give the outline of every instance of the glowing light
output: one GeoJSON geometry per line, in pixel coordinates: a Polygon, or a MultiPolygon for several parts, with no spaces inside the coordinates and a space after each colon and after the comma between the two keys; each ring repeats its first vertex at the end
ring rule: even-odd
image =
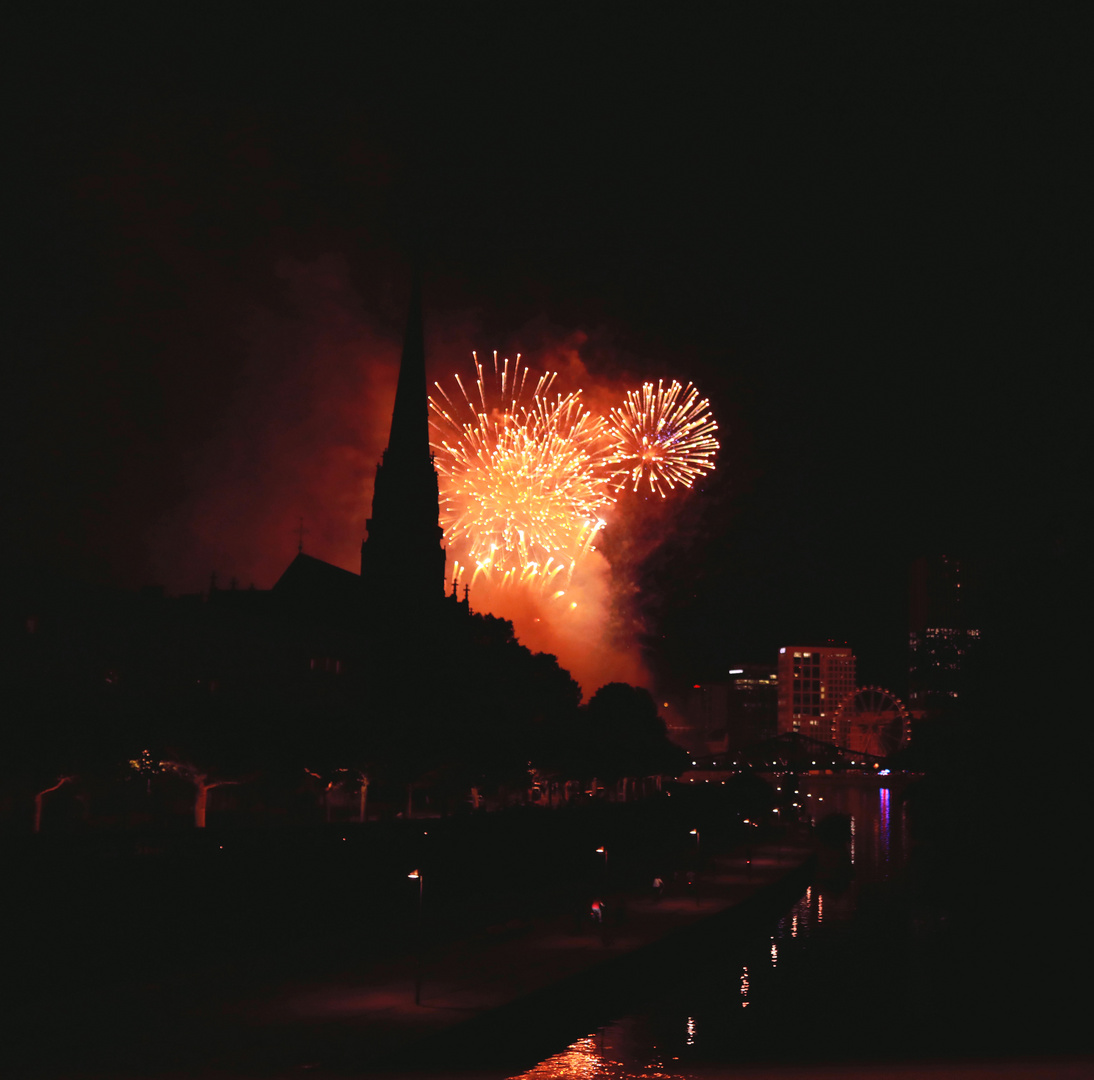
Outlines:
{"type": "Polygon", "coordinates": [[[481,364],[474,352],[474,385],[457,375],[451,393],[438,382],[428,400],[431,444],[441,494],[441,521],[456,581],[470,572],[470,585],[480,578],[499,588],[530,587],[560,601],[582,559],[593,550],[608,513],[624,488],[645,485],[662,496],[676,486],[690,487],[696,478],[714,467],[716,425],[707,402],[690,383],[645,383],[640,391],[629,391],[622,406],[601,417],[586,407],[580,390],[566,394],[553,391],[556,373],[534,376],[520,360],[500,359],[495,351],[492,366],[481,364]]]}
{"type": "Polygon", "coordinates": [[[615,446],[609,462],[617,467],[614,477],[620,488],[629,484],[634,492],[644,483],[663,497],[678,484],[688,488],[703,473],[714,469],[714,455],[720,446],[713,434],[718,430],[706,399],[700,399],[698,391],[690,382],[685,388],[675,379],[667,388],[660,379],[655,387],[652,382],[645,383],[639,391],[628,391],[623,407],[611,409],[609,422],[615,446]]]}
{"type": "Polygon", "coordinates": [[[572,1043],[566,1050],[547,1059],[527,1071],[516,1076],[512,1080],[591,1080],[606,1075],[604,1068],[618,1063],[606,1061],[597,1051],[597,1034],[593,1033],[572,1043]]]}
{"type": "Polygon", "coordinates": [[[492,375],[473,354],[476,374],[475,390],[469,394],[458,374],[455,378],[460,393],[451,396],[437,383],[438,396],[428,398],[434,458],[441,485],[441,524],[457,563],[474,568],[472,581],[481,574],[500,586],[527,584],[544,590],[568,583],[578,561],[593,548],[596,537],[605,524],[603,515],[614,502],[614,491],[604,462],[609,450],[604,419],[586,410],[579,392],[550,397],[555,374],[541,375],[529,391],[529,369],[507,359],[499,361],[495,351],[492,375]]]}

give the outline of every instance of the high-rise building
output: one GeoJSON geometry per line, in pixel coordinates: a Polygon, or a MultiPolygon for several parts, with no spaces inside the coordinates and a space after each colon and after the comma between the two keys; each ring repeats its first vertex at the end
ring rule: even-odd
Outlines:
{"type": "Polygon", "coordinates": [[[728,748],[734,750],[747,747],[775,736],[777,732],[778,699],[777,694],[778,677],[776,665],[740,664],[729,669],[731,688],[729,701],[728,748]]]}
{"type": "Polygon", "coordinates": [[[910,575],[909,678],[909,704],[917,715],[936,714],[953,706],[962,697],[970,656],[976,652],[981,636],[975,606],[975,579],[968,562],[951,556],[920,557],[913,562],[910,575]]]}
{"type": "Polygon", "coordinates": [[[778,660],[778,734],[794,732],[830,742],[835,738],[834,722],[836,713],[842,701],[856,689],[855,657],[848,646],[817,646],[799,645],[780,648],[778,660]]]}

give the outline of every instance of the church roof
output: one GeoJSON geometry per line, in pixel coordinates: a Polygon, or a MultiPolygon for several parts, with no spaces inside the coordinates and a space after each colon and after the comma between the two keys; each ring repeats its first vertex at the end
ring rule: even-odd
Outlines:
{"type": "Polygon", "coordinates": [[[312,609],[341,610],[359,602],[361,583],[358,575],[304,553],[299,553],[274,585],[272,591],[279,600],[312,609]]]}

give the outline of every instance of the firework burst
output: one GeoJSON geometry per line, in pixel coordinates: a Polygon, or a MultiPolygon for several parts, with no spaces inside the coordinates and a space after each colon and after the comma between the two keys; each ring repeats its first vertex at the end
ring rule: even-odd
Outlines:
{"type": "Polygon", "coordinates": [[[610,448],[605,420],[587,411],[579,393],[550,396],[555,374],[542,375],[529,389],[529,371],[517,361],[499,360],[495,351],[492,373],[474,357],[476,381],[471,393],[457,374],[458,393],[451,396],[436,382],[438,396],[429,398],[435,464],[441,480],[441,517],[446,539],[455,554],[455,574],[459,575],[461,558],[473,572],[472,582],[481,574],[499,586],[522,583],[547,591],[563,591],[581,557],[591,549],[614,497],[610,471],[603,466],[610,448]]]}
{"type": "Polygon", "coordinates": [[[710,411],[708,399],[699,399],[698,390],[690,383],[685,387],[675,380],[666,388],[662,381],[644,384],[640,391],[628,391],[623,407],[611,409],[609,425],[614,447],[606,462],[613,468],[613,481],[620,488],[629,484],[635,492],[645,480],[651,491],[665,497],[667,490],[679,485],[690,487],[696,478],[714,469],[714,456],[719,447],[715,435],[717,425],[710,411]]]}

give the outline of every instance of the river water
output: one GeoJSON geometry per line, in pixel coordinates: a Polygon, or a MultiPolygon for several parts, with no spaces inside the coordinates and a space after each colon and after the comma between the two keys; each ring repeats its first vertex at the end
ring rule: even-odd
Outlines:
{"type": "MultiPolygon", "coordinates": [[[[518,1080],[672,1080],[777,1073],[781,1075],[893,1075],[928,1076],[1088,1076],[1089,1058],[1077,1064],[1052,1057],[1053,1044],[1020,1039],[1023,1018],[1037,1031],[1020,998],[1037,996],[1038,971],[984,964],[954,929],[944,893],[919,887],[908,872],[910,822],[901,787],[861,786],[829,777],[801,778],[801,803],[817,822],[830,813],[848,815],[851,831],[842,858],[837,844],[827,848],[816,879],[788,912],[744,942],[708,942],[700,953],[680,956],[673,966],[650,971],[642,1000],[517,1075],[518,1080]]],[[[988,896],[982,903],[993,908],[1006,897],[988,896]]]]}

